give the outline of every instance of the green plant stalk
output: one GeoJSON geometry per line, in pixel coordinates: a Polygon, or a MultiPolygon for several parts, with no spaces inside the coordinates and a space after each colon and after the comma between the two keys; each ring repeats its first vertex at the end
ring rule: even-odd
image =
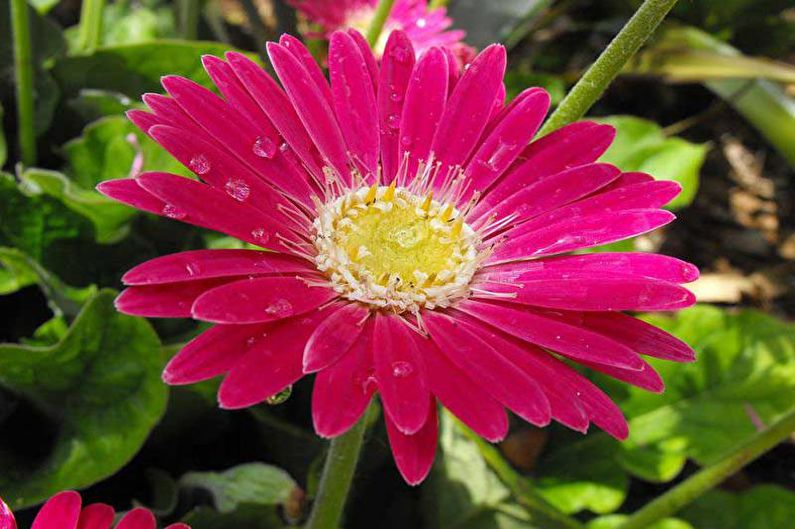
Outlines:
{"type": "Polygon", "coordinates": [[[366,38],[371,48],[375,47],[380,37],[386,21],[392,9],[395,0],[379,0],[374,16],[367,31],[366,38]]]}
{"type": "Polygon", "coordinates": [[[179,18],[179,29],[182,38],[188,40],[196,40],[198,33],[198,27],[200,16],[200,11],[199,0],[178,0],[177,7],[179,18]]]}
{"type": "Polygon", "coordinates": [[[661,22],[674,6],[677,0],[645,0],[632,17],[570,91],[547,121],[541,130],[540,135],[547,134],[582,117],[600,97],[615,77],[619,74],[626,63],[652,34],[661,22]]]}
{"type": "Polygon", "coordinates": [[[27,2],[23,0],[11,0],[10,4],[14,50],[15,79],[19,146],[21,162],[28,167],[36,164],[36,145],[34,115],[34,85],[31,41],[27,2]]]}
{"type": "Polygon", "coordinates": [[[495,447],[482,439],[459,421],[453,418],[457,425],[468,438],[476,444],[485,461],[500,479],[509,489],[517,501],[531,517],[534,522],[540,522],[539,527],[546,529],[586,529],[583,524],[560,511],[531,488],[529,480],[520,474],[503,458],[495,447]]]}
{"type": "Polygon", "coordinates": [[[429,4],[429,9],[431,10],[436,9],[441,7],[445,7],[449,4],[449,0],[432,0],[429,4]]]}
{"type": "Polygon", "coordinates": [[[790,436],[795,429],[795,407],[770,427],[758,433],[746,443],[726,456],[718,462],[703,469],[632,514],[618,529],[642,529],[675,513],[699,497],[790,436]]]}
{"type": "Polygon", "coordinates": [[[78,46],[79,51],[85,53],[90,53],[96,50],[100,46],[101,42],[103,19],[103,12],[106,4],[106,0],[83,0],[82,5],[79,25],[78,46]]]}
{"type": "Polygon", "coordinates": [[[354,426],[344,434],[332,440],[325,462],[317,493],[309,519],[304,529],[339,529],[346,501],[362,446],[370,412],[369,408],[354,426]]]}

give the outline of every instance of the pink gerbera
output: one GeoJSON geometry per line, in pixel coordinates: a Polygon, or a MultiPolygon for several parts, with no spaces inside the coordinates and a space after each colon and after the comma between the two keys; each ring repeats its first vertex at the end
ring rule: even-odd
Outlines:
{"type": "MultiPolygon", "coordinates": [[[[31,529],[111,529],[115,516],[114,509],[109,505],[97,503],[89,505],[81,509],[82,500],[79,494],[73,491],[66,491],[55,495],[45,503],[35,518],[31,529]]],[[[115,529],[156,529],[157,525],[154,515],[147,509],[137,508],[130,511],[115,525],[115,529]]],[[[16,529],[16,523],[10,510],[0,498],[0,529],[16,529]]],[[[191,529],[187,525],[180,523],[169,525],[168,529],[191,529]]]]}
{"type": "MultiPolygon", "coordinates": [[[[471,56],[473,49],[462,43],[466,33],[462,30],[449,30],[453,22],[448,16],[444,7],[430,9],[427,0],[396,0],[385,23],[380,41],[374,47],[378,56],[383,52],[389,33],[394,30],[402,30],[412,43],[416,52],[420,54],[432,46],[441,47],[451,50],[466,64],[471,56]]],[[[340,29],[353,29],[365,33],[369,27],[375,14],[378,0],[289,0],[289,2],[311,22],[319,25],[327,36],[340,29]]]]}
{"type": "Polygon", "coordinates": [[[172,384],[188,384],[225,374],[219,393],[220,406],[237,409],[258,403],[314,372],[313,417],[316,431],[327,438],[342,434],[358,420],[376,391],[381,395],[389,437],[398,467],[408,483],[420,483],[432,465],[437,439],[437,401],[485,439],[499,441],[509,429],[505,407],[539,427],[554,419],[583,433],[592,422],[619,439],[627,437],[627,423],[611,399],[565,362],[572,361],[649,390],[662,391],[663,383],[641,354],[677,361],[693,361],[693,351],[679,340],[620,311],[673,310],[691,305],[695,298],[681,285],[698,277],[696,267],[668,256],[640,253],[569,254],[574,251],[639,235],[669,223],[675,216],[660,208],[679,194],[680,185],[595,162],[615,137],[612,127],[583,121],[531,142],[549,107],[549,95],[536,87],[525,91],[506,106],[502,100],[506,50],[497,44],[485,49],[459,79],[439,48],[431,48],[416,61],[409,38],[399,30],[391,34],[379,69],[370,52],[346,32],[333,33],[330,43],[330,85],[298,40],[270,44],[267,49],[284,90],[252,61],[237,53],[202,59],[223,98],[184,78],[166,77],[162,82],[170,96],[145,95],[152,112],[130,111],[130,118],[201,178],[199,182],[163,172],[101,183],[102,193],[137,208],[225,233],[262,249],[198,250],[161,257],[135,267],[122,278],[129,287],[117,299],[119,311],[150,317],[189,317],[217,324],[186,345],[167,366],[163,379],[172,384]]]}

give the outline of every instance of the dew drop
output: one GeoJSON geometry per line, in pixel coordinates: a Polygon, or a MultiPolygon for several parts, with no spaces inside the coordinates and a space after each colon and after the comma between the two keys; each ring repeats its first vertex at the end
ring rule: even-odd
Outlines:
{"type": "Polygon", "coordinates": [[[265,310],[266,313],[273,316],[284,317],[290,316],[293,312],[293,307],[291,303],[285,299],[278,299],[269,305],[265,310]]]}
{"type": "Polygon", "coordinates": [[[246,347],[250,347],[254,345],[256,341],[256,337],[252,337],[254,336],[247,338],[245,342],[246,347]]]}
{"type": "Polygon", "coordinates": [[[281,151],[284,155],[285,154],[290,150],[290,147],[288,143],[286,142],[282,142],[279,147],[280,153],[281,151]]]}
{"type": "Polygon", "coordinates": [[[392,114],[387,117],[387,124],[390,128],[394,129],[398,129],[400,126],[400,117],[396,114],[392,114]]]}
{"type": "Polygon", "coordinates": [[[410,363],[403,361],[397,361],[392,364],[392,375],[397,378],[404,378],[409,376],[413,373],[414,369],[410,363]]]}
{"type": "Polygon", "coordinates": [[[403,99],[403,95],[399,92],[395,91],[392,91],[390,95],[390,100],[397,103],[401,102],[403,99]]]}
{"type": "Polygon", "coordinates": [[[272,158],[276,153],[277,147],[275,143],[270,139],[266,137],[257,137],[253,145],[252,150],[255,155],[262,158],[272,158]]]}
{"type": "Polygon", "coordinates": [[[169,218],[178,220],[186,217],[186,213],[175,206],[170,204],[166,204],[162,210],[163,215],[169,218]]]}
{"type": "Polygon", "coordinates": [[[209,172],[210,168],[210,163],[206,156],[202,154],[199,154],[192,157],[189,162],[189,168],[195,173],[199,175],[203,175],[209,172]]]}
{"type": "Polygon", "coordinates": [[[250,194],[250,189],[248,185],[244,180],[238,179],[230,179],[225,183],[224,188],[228,195],[240,202],[246,201],[250,194]]]}
{"type": "Polygon", "coordinates": [[[251,231],[251,235],[253,239],[259,243],[266,243],[270,238],[268,232],[264,228],[260,227],[255,229],[251,231]]]}
{"type": "Polygon", "coordinates": [[[377,379],[372,371],[369,371],[365,376],[358,380],[358,384],[365,395],[375,390],[377,385],[377,379]]]}
{"type": "Polygon", "coordinates": [[[292,390],[292,385],[289,385],[282,390],[266,399],[266,403],[270,405],[278,405],[284,403],[291,396],[292,390]]]}
{"type": "Polygon", "coordinates": [[[189,276],[194,276],[200,272],[201,271],[200,266],[196,263],[188,263],[184,266],[189,276]]]}

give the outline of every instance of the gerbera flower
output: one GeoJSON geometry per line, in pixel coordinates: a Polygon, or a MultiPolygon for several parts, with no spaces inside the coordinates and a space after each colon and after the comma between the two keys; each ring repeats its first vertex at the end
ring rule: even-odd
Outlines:
{"type": "MultiPolygon", "coordinates": [[[[89,505],[81,509],[82,500],[79,494],[73,491],[66,491],[55,495],[44,504],[33,522],[32,529],[111,529],[115,516],[114,508],[108,505],[99,503],[89,505]]],[[[148,509],[136,508],[124,515],[115,527],[117,529],[156,529],[157,525],[154,515],[148,509]]],[[[16,529],[16,523],[10,510],[0,498],[0,529],[16,529]]],[[[170,525],[167,529],[191,529],[187,525],[180,523],[170,525]]]]}
{"type": "Polygon", "coordinates": [[[663,383],[641,354],[679,361],[693,361],[693,351],[681,341],[620,311],[673,310],[691,305],[695,298],[679,284],[694,280],[699,273],[694,266],[667,256],[641,253],[569,254],[575,251],[639,235],[669,223],[675,216],[660,208],[680,192],[678,184],[638,173],[624,173],[597,160],[615,137],[612,127],[589,122],[575,123],[531,143],[549,107],[549,95],[531,87],[505,106],[501,94],[507,54],[499,44],[486,48],[459,79],[439,48],[431,48],[416,61],[409,38],[400,31],[391,33],[380,68],[372,68],[372,56],[346,32],[333,33],[330,44],[330,85],[297,41],[267,47],[284,91],[257,65],[238,52],[202,60],[224,98],[184,78],[166,77],[162,82],[170,97],[145,95],[151,112],[131,110],[130,118],[200,177],[198,181],[159,172],[100,184],[101,192],[133,207],[228,234],[262,249],[198,250],[160,257],[133,268],[122,279],[129,287],[118,297],[117,308],[125,313],[153,317],[189,317],[217,324],[186,345],[169,363],[163,377],[170,384],[188,384],[225,374],[218,398],[224,408],[243,408],[265,400],[309,373],[314,373],[313,426],[325,438],[342,434],[358,420],[376,391],[381,395],[389,437],[399,470],[410,484],[421,482],[433,461],[437,437],[437,400],[488,441],[502,440],[508,428],[505,407],[538,427],[555,420],[583,433],[592,422],[619,439],[627,436],[627,423],[611,399],[566,363],[570,360],[651,391],[662,391],[663,383]]]}
{"type": "MultiPolygon", "coordinates": [[[[389,33],[394,30],[403,30],[412,43],[416,52],[420,54],[431,47],[442,47],[452,51],[464,65],[471,59],[474,50],[462,42],[467,33],[462,30],[449,30],[453,22],[447,15],[446,8],[442,7],[430,9],[427,0],[396,0],[385,23],[379,42],[374,47],[379,57],[384,49],[389,33]]],[[[378,0],[289,0],[290,4],[303,14],[309,21],[322,27],[324,37],[329,37],[335,30],[350,29],[366,33],[375,15],[378,0]]]]}

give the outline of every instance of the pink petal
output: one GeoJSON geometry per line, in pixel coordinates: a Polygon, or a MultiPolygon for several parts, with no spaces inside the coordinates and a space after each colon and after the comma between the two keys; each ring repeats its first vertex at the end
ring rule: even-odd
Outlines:
{"type": "Polygon", "coordinates": [[[242,83],[279,131],[287,142],[281,147],[288,146],[294,150],[301,160],[312,172],[317,177],[322,176],[322,162],[315,146],[295,111],[291,102],[273,79],[259,66],[244,55],[234,52],[227,52],[226,57],[230,65],[242,83]]]}
{"type": "Polygon", "coordinates": [[[406,184],[414,179],[420,161],[429,159],[431,143],[443,114],[446,102],[448,77],[447,68],[447,61],[443,53],[437,48],[430,48],[419,60],[415,67],[407,88],[400,126],[400,145],[399,160],[402,165],[405,156],[409,155],[409,165],[403,168],[407,174],[397,176],[401,183],[406,184]]]}
{"type": "Polygon", "coordinates": [[[356,43],[347,33],[339,31],[333,34],[330,40],[328,61],[333,95],[333,106],[349,151],[364,175],[376,176],[378,170],[379,136],[375,95],[371,77],[365,61],[356,43]]]}
{"type": "Polygon", "coordinates": [[[532,143],[521,153],[514,166],[502,178],[498,179],[486,193],[479,205],[472,211],[472,218],[476,218],[506,198],[512,195],[530,183],[546,176],[558,173],[577,166],[593,163],[610,145],[615,135],[614,127],[588,122],[578,122],[562,128],[532,143]]]}
{"type": "Polygon", "coordinates": [[[312,414],[315,431],[320,435],[328,438],[337,436],[345,432],[359,420],[366,409],[376,388],[376,382],[373,364],[373,319],[368,319],[362,331],[352,346],[338,362],[318,373],[315,379],[312,397],[312,414]]]}
{"type": "Polygon", "coordinates": [[[2,499],[0,497],[0,529],[17,529],[16,522],[12,512],[2,499]]]}
{"type": "Polygon", "coordinates": [[[327,315],[329,309],[319,311],[313,311],[304,315],[267,324],[264,333],[250,347],[248,351],[229,372],[222,382],[218,395],[220,406],[226,409],[237,409],[254,405],[281,391],[303,377],[302,362],[303,352],[307,341],[318,325],[327,315]]]}
{"type": "Polygon", "coordinates": [[[509,428],[508,418],[502,405],[489,395],[480,384],[475,382],[455,365],[430,342],[427,347],[423,348],[422,353],[427,369],[429,388],[442,404],[446,408],[476,433],[492,442],[499,442],[506,436],[509,428]]]}
{"type": "Polygon", "coordinates": [[[583,432],[587,431],[589,422],[587,413],[577,398],[576,388],[562,381],[555,370],[536,358],[539,355],[549,356],[549,354],[533,345],[512,340],[473,318],[464,316],[467,323],[471,324],[470,329],[478,335],[485,342],[493,345],[500,353],[521,370],[540,385],[549,402],[552,418],[577,431],[583,432]]]}
{"type": "Polygon", "coordinates": [[[619,176],[620,172],[616,167],[606,164],[587,164],[536,180],[521,190],[497,204],[490,210],[483,211],[481,219],[493,213],[499,218],[515,214],[519,220],[530,219],[546,212],[554,210],[583,197],[608,184],[619,176]]]}
{"type": "Polygon", "coordinates": [[[156,529],[156,521],[154,515],[149,510],[142,508],[135,508],[127,513],[116,526],[116,529],[156,529]]]}
{"type": "Polygon", "coordinates": [[[115,510],[109,505],[99,503],[95,503],[84,508],[80,514],[77,529],[110,529],[115,516],[115,510]]]}
{"type": "Polygon", "coordinates": [[[430,471],[435,456],[438,437],[438,419],[435,405],[429,405],[429,415],[422,428],[415,435],[407,435],[401,432],[389,416],[385,416],[385,421],[390,444],[397,467],[406,482],[410,485],[417,485],[423,481],[430,471]]]}
{"type": "Polygon", "coordinates": [[[457,83],[461,76],[461,68],[458,60],[453,52],[450,48],[445,46],[441,48],[445,55],[448,65],[448,97],[453,91],[457,83]]]}
{"type": "Polygon", "coordinates": [[[575,216],[544,227],[539,227],[534,223],[526,223],[505,233],[502,241],[497,247],[488,262],[495,263],[517,259],[554,255],[613,242],[636,236],[653,230],[671,222],[676,217],[666,210],[644,209],[633,209],[620,211],[599,213],[582,216],[575,216]]]}
{"type": "Polygon", "coordinates": [[[430,398],[425,368],[417,342],[421,338],[396,316],[385,313],[378,313],[374,325],[374,364],[379,390],[385,413],[400,431],[406,434],[414,434],[422,428],[428,418],[430,398]]]}
{"type": "Polygon", "coordinates": [[[133,109],[126,112],[126,117],[137,126],[140,130],[146,134],[148,134],[149,129],[154,126],[162,123],[162,121],[154,115],[139,109],[133,109]]]}
{"type": "Polygon", "coordinates": [[[165,528],[167,529],[192,529],[187,524],[181,523],[177,523],[169,525],[165,528]]]}
{"type": "Polygon", "coordinates": [[[595,273],[608,275],[618,273],[623,275],[647,277],[675,283],[687,283],[696,280],[700,274],[696,266],[678,259],[659,254],[632,252],[622,253],[607,252],[600,253],[554,257],[525,262],[498,265],[485,270],[485,278],[511,282],[521,279],[538,279],[558,276],[562,273],[571,274],[595,273]]]}
{"type": "Polygon", "coordinates": [[[205,331],[189,342],[171,359],[164,370],[162,377],[167,384],[174,385],[191,384],[212,378],[229,371],[234,365],[250,348],[258,340],[267,332],[269,324],[252,324],[250,325],[216,325],[205,331]]]}
{"type": "Polygon", "coordinates": [[[279,45],[270,42],[267,48],[270,59],[288,95],[304,126],[322,155],[345,182],[350,182],[347,152],[341,130],[330,106],[315,85],[310,75],[292,54],[279,45]]]}
{"type": "Polygon", "coordinates": [[[602,192],[612,191],[614,189],[636,184],[655,181],[654,177],[645,173],[637,172],[630,172],[626,173],[622,173],[620,177],[599,191],[602,192]]]}
{"type": "Polygon", "coordinates": [[[115,305],[117,310],[126,314],[149,317],[178,318],[186,318],[191,317],[191,307],[198,297],[214,288],[234,281],[236,278],[218,278],[187,282],[126,287],[115,300],[115,305]]]}
{"type": "Polygon", "coordinates": [[[609,376],[654,393],[662,393],[664,390],[664,383],[659,374],[655,371],[651,365],[643,360],[643,366],[641,370],[628,370],[615,367],[589,363],[590,362],[582,362],[582,365],[606,374],[609,376]]]}
{"type": "Polygon", "coordinates": [[[178,128],[200,135],[205,135],[206,133],[198,123],[182,109],[179,105],[173,98],[159,94],[147,93],[142,96],[143,100],[156,116],[161,124],[178,128]]]}
{"type": "Polygon", "coordinates": [[[237,324],[265,322],[287,318],[310,311],[338,296],[329,288],[308,286],[303,280],[293,277],[262,277],[251,279],[245,279],[227,284],[204,293],[193,303],[192,314],[196,319],[218,323],[237,324]]]}
{"type": "Polygon", "coordinates": [[[386,183],[391,182],[397,173],[400,162],[399,154],[400,140],[400,123],[407,89],[415,63],[414,52],[410,41],[402,31],[393,31],[387,42],[381,63],[378,97],[379,123],[381,134],[380,142],[381,148],[382,181],[386,183]]]}
{"type": "Polygon", "coordinates": [[[681,362],[691,362],[695,360],[695,352],[688,344],[670,334],[639,319],[620,313],[585,313],[583,317],[583,324],[589,329],[604,335],[609,336],[641,354],[663,359],[681,362]]]}
{"type": "Polygon", "coordinates": [[[158,284],[223,277],[256,275],[293,274],[315,270],[308,261],[284,254],[256,250],[230,249],[213,249],[209,250],[195,250],[166,255],[145,262],[132,268],[121,278],[125,285],[135,285],[158,284]]]}
{"type": "Polygon", "coordinates": [[[137,209],[158,215],[164,215],[163,210],[167,204],[142,188],[135,179],[127,178],[100,182],[96,187],[99,192],[108,197],[137,209]]]}
{"type": "Polygon", "coordinates": [[[424,319],[432,338],[442,352],[469,377],[475,380],[496,399],[527,421],[540,426],[548,424],[550,419],[550,408],[546,397],[536,382],[522,372],[489,344],[481,339],[467,326],[453,316],[431,311],[424,313],[424,319]]]}
{"type": "Polygon", "coordinates": [[[283,223],[247,204],[239,202],[228,195],[209,186],[186,178],[166,173],[143,173],[136,179],[142,187],[168,204],[172,209],[172,215],[164,211],[164,215],[192,224],[218,231],[247,242],[260,246],[268,244],[274,246],[278,243],[278,234],[294,238],[283,223]]]}
{"type": "MultiPolygon", "coordinates": [[[[361,33],[353,29],[348,29],[347,33],[354,41],[357,45],[365,61],[368,70],[371,77],[371,81],[375,90],[378,86],[379,70],[377,62],[368,43],[361,33]]],[[[395,30],[391,33],[394,34],[395,30]]]]}
{"type": "Polygon", "coordinates": [[[357,340],[363,328],[363,324],[369,314],[369,310],[359,303],[349,303],[341,306],[320,323],[307,342],[303,358],[303,368],[305,373],[311,373],[319,371],[333,364],[343,356],[357,340]]]}
{"type": "Polygon", "coordinates": [[[50,529],[54,528],[63,529],[75,529],[77,525],[82,501],[80,496],[77,492],[71,491],[66,491],[57,494],[51,498],[46,502],[38,513],[34,521],[31,529],[50,529]]]}
{"type": "Polygon", "coordinates": [[[491,114],[496,93],[501,85],[505,70],[506,60],[505,47],[496,44],[488,47],[472,62],[456,85],[434,136],[431,150],[439,161],[450,166],[461,165],[466,160],[480,138],[491,114]]]}
{"type": "Polygon", "coordinates": [[[477,319],[490,324],[500,330],[523,340],[546,348],[577,361],[587,361],[599,364],[639,370],[643,368],[643,361],[634,351],[611,339],[583,328],[559,321],[526,307],[514,306],[498,303],[486,303],[474,300],[466,300],[456,307],[477,319]]]}
{"type": "Polygon", "coordinates": [[[550,101],[549,95],[542,89],[532,89],[520,96],[519,102],[513,104],[488,135],[473,157],[466,165],[465,172],[471,183],[470,187],[471,191],[484,190],[501,175],[515,160],[537,131],[549,107],[550,101]]]}
{"type": "Polygon", "coordinates": [[[309,74],[318,90],[330,105],[332,104],[332,94],[327,80],[320,67],[306,46],[298,39],[288,34],[282,34],[279,39],[279,43],[282,47],[290,52],[301,64],[309,74]]]}
{"type": "Polygon", "coordinates": [[[686,289],[676,284],[649,278],[581,271],[550,273],[545,276],[519,280],[511,284],[485,283],[482,289],[493,292],[503,292],[513,294],[509,302],[555,309],[589,311],[660,311],[680,309],[695,305],[695,296],[686,289]]]}

